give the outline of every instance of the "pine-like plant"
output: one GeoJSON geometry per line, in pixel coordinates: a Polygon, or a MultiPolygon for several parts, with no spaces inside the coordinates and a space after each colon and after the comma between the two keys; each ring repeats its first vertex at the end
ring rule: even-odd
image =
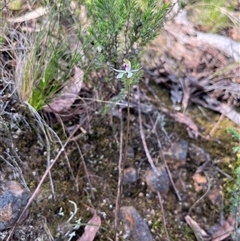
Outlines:
{"type": "Polygon", "coordinates": [[[139,63],[140,53],[143,47],[159,34],[162,23],[170,5],[165,3],[160,6],[158,4],[159,1],[153,0],[148,0],[146,4],[140,4],[139,1],[133,0],[94,0],[87,4],[87,6],[91,23],[88,29],[88,33],[87,40],[92,42],[94,46],[93,51],[93,65],[94,69],[102,69],[105,65],[106,75],[111,80],[115,80],[111,70],[107,65],[110,65],[115,68],[119,68],[119,64],[123,62],[123,59],[129,59],[134,68],[136,63],[139,63]]]}

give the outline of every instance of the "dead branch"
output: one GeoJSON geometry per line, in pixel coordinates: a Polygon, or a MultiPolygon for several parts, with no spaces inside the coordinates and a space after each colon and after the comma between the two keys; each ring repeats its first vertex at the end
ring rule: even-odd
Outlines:
{"type": "Polygon", "coordinates": [[[186,10],[183,9],[179,10],[180,9],[175,0],[175,6],[171,14],[176,14],[174,21],[170,21],[165,24],[164,29],[170,34],[176,38],[178,42],[184,45],[188,44],[193,45],[196,47],[210,46],[222,52],[231,57],[236,61],[240,61],[240,43],[231,39],[227,37],[223,36],[217,34],[205,33],[195,30],[193,24],[188,21],[186,10]]]}
{"type": "Polygon", "coordinates": [[[166,237],[167,241],[170,241],[169,235],[167,229],[166,224],[165,213],[163,205],[163,202],[160,192],[157,192],[158,197],[161,209],[162,215],[163,224],[164,230],[166,237]]]}
{"type": "MultiPolygon", "coordinates": [[[[159,137],[156,131],[154,131],[154,133],[157,139],[159,149],[159,153],[161,158],[164,162],[165,167],[167,171],[168,175],[174,190],[179,201],[182,201],[182,199],[176,186],[174,182],[169,168],[166,160],[164,155],[162,151],[162,145],[159,137]]],[[[151,120],[152,122],[152,119],[151,120]]]]}
{"type": "MultiPolygon", "coordinates": [[[[138,108],[139,124],[141,138],[143,145],[145,153],[147,157],[149,163],[156,176],[159,176],[160,175],[155,165],[149,152],[145,138],[145,135],[143,129],[142,120],[140,104],[140,98],[138,98],[138,108]]],[[[139,86],[137,86],[138,96],[140,96],[139,86]]]]}

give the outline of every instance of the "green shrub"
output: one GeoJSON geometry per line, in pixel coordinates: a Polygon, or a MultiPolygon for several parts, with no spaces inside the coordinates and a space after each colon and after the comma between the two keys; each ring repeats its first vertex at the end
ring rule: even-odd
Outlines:
{"type": "Polygon", "coordinates": [[[112,72],[108,65],[110,65],[115,68],[119,68],[119,64],[123,63],[123,59],[129,59],[131,62],[134,68],[137,68],[136,63],[139,63],[140,55],[143,46],[144,46],[155,37],[159,34],[161,25],[170,6],[169,4],[163,4],[159,7],[156,0],[150,0],[141,5],[138,1],[132,0],[94,0],[96,1],[91,1],[86,5],[89,12],[89,16],[91,23],[88,29],[88,34],[86,39],[94,44],[92,55],[94,56],[93,61],[94,70],[103,69],[104,65],[107,73],[106,75],[112,80],[114,79],[112,72]]]}
{"type": "MultiPolygon", "coordinates": [[[[23,35],[25,51],[18,51],[16,57],[16,69],[15,74],[16,84],[19,95],[23,102],[27,102],[37,110],[41,110],[44,105],[48,104],[64,85],[73,73],[73,67],[77,65],[85,72],[85,80],[92,80],[92,74],[100,70],[106,80],[111,80],[111,83],[115,84],[115,76],[110,67],[120,69],[120,65],[125,58],[130,60],[134,68],[138,68],[142,48],[151,40],[159,34],[160,27],[170,6],[169,4],[163,4],[159,7],[156,0],[150,0],[142,4],[133,0],[96,0],[85,3],[87,7],[87,26],[83,30],[77,14],[82,11],[79,5],[73,12],[70,6],[70,1],[65,1],[61,0],[54,2],[45,2],[50,12],[43,16],[40,22],[40,30],[23,35]]],[[[136,82],[140,79],[141,71],[132,78],[132,83],[136,82]]],[[[119,95],[125,96],[125,87],[119,95]]],[[[123,82],[127,80],[122,79],[123,82]]]]}

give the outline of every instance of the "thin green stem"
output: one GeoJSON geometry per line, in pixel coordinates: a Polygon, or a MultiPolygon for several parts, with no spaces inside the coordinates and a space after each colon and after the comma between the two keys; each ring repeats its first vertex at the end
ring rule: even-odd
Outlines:
{"type": "Polygon", "coordinates": [[[126,138],[125,144],[124,155],[124,162],[125,162],[127,158],[128,142],[129,138],[129,134],[130,118],[130,84],[128,84],[128,99],[127,114],[127,123],[126,138]]]}
{"type": "Polygon", "coordinates": [[[125,139],[125,144],[123,152],[123,156],[122,160],[120,157],[119,166],[119,173],[118,188],[118,192],[116,200],[116,204],[115,223],[115,235],[114,240],[116,241],[117,239],[117,233],[119,222],[119,213],[121,204],[121,200],[122,186],[124,174],[124,169],[127,158],[128,143],[129,137],[130,118],[130,94],[131,82],[129,78],[128,80],[128,97],[127,116],[127,126],[125,139]]]}

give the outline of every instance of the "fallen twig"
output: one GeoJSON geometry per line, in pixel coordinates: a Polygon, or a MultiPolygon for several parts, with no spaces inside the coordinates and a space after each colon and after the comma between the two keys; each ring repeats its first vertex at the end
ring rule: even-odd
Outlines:
{"type": "Polygon", "coordinates": [[[88,182],[90,188],[91,196],[93,200],[95,199],[95,195],[94,194],[93,189],[89,175],[88,171],[83,155],[80,147],[77,141],[75,139],[74,142],[76,145],[79,153],[82,160],[83,165],[84,169],[88,182]]]}
{"type": "Polygon", "coordinates": [[[158,197],[161,209],[162,215],[163,224],[164,230],[166,237],[167,241],[171,241],[170,240],[166,226],[165,212],[164,209],[162,201],[162,198],[160,192],[157,192],[158,197]]]}
{"type": "Polygon", "coordinates": [[[190,215],[193,209],[196,205],[198,203],[205,197],[206,197],[206,196],[209,192],[212,185],[211,180],[208,176],[206,172],[204,172],[205,175],[208,181],[208,187],[205,193],[198,199],[197,199],[189,209],[188,213],[188,217],[190,215]]]}
{"type": "MultiPolygon", "coordinates": [[[[159,148],[159,153],[161,158],[164,162],[165,167],[168,173],[168,175],[174,190],[176,194],[179,201],[182,201],[182,199],[177,188],[176,187],[175,183],[174,182],[170,171],[166,160],[164,155],[162,151],[162,145],[159,137],[156,131],[154,131],[155,136],[156,136],[159,148]]],[[[152,122],[152,119],[151,120],[152,122]]]]}
{"type": "MultiPolygon", "coordinates": [[[[139,123],[140,133],[144,149],[146,155],[149,163],[156,176],[159,176],[160,175],[154,163],[150,154],[146,143],[145,136],[143,129],[142,120],[140,105],[140,98],[138,98],[138,111],[139,123]]],[[[137,86],[138,96],[140,96],[139,86],[137,86]]]]}

